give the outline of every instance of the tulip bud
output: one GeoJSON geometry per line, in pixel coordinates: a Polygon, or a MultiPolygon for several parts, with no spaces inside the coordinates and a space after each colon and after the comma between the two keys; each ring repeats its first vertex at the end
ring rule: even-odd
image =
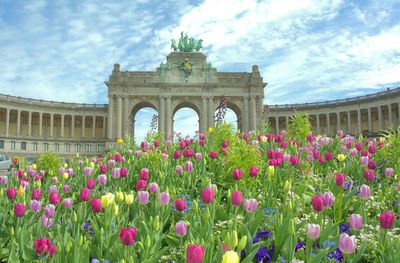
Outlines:
{"type": "Polygon", "coordinates": [[[203,215],[203,220],[206,221],[210,218],[210,212],[208,208],[205,213],[203,215]]]}
{"type": "Polygon", "coordinates": [[[237,246],[237,251],[240,252],[246,247],[247,240],[247,236],[245,235],[243,236],[242,236],[237,246]]]}
{"type": "Polygon", "coordinates": [[[156,231],[158,231],[160,227],[160,221],[159,223],[160,219],[158,215],[154,218],[153,223],[153,229],[156,231]]]}
{"type": "Polygon", "coordinates": [[[293,208],[293,206],[292,201],[289,201],[288,204],[288,209],[290,212],[293,208]]]}
{"type": "Polygon", "coordinates": [[[268,176],[270,176],[274,175],[275,170],[274,172],[274,166],[270,165],[268,168],[268,174],[267,172],[268,176]]]}
{"type": "Polygon", "coordinates": [[[293,234],[295,231],[295,223],[293,217],[291,220],[290,218],[288,229],[288,234],[293,234]]]}
{"type": "Polygon", "coordinates": [[[150,249],[152,245],[150,236],[148,234],[145,241],[145,247],[148,249],[150,249]]]}
{"type": "Polygon", "coordinates": [[[83,237],[84,236],[80,235],[79,240],[79,246],[82,246],[83,244],[83,237]]]}
{"type": "Polygon", "coordinates": [[[14,227],[11,227],[10,234],[12,236],[14,236],[15,232],[14,234],[14,227]]]}
{"type": "Polygon", "coordinates": [[[230,235],[232,234],[228,231],[225,236],[224,243],[225,244],[229,244],[229,243],[231,239],[230,235]]]}
{"type": "Polygon", "coordinates": [[[69,176],[68,173],[64,173],[63,175],[63,179],[66,180],[70,177],[69,176]]]}
{"type": "Polygon", "coordinates": [[[230,237],[229,248],[232,250],[236,248],[234,247],[236,247],[238,243],[238,240],[237,231],[235,230],[231,232],[230,237]]]}
{"type": "Polygon", "coordinates": [[[123,259],[121,259],[119,263],[125,263],[125,260],[123,259]]]}
{"type": "Polygon", "coordinates": [[[198,213],[198,205],[197,201],[193,201],[192,208],[195,213],[198,213]]]}
{"type": "Polygon", "coordinates": [[[72,218],[72,222],[75,223],[77,222],[77,215],[75,211],[74,210],[72,218]]]}
{"type": "Polygon", "coordinates": [[[71,249],[71,245],[70,242],[68,242],[65,247],[65,251],[68,253],[69,253],[71,249]]]}
{"type": "Polygon", "coordinates": [[[284,189],[287,193],[288,192],[291,190],[291,181],[286,180],[284,185],[284,189]]]}
{"type": "Polygon", "coordinates": [[[117,216],[119,212],[119,206],[114,203],[113,210],[114,217],[115,216],[117,216]]]}
{"type": "Polygon", "coordinates": [[[21,227],[20,226],[16,228],[16,232],[15,232],[18,237],[21,232],[21,227]]]}

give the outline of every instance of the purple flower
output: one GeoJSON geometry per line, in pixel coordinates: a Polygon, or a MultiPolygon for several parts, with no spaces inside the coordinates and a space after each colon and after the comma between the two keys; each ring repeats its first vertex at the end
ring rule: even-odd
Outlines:
{"type": "Polygon", "coordinates": [[[343,222],[344,223],[341,223],[339,227],[340,233],[347,233],[347,234],[349,233],[350,227],[347,223],[343,222]]]}
{"type": "Polygon", "coordinates": [[[271,254],[270,256],[270,251],[265,247],[261,247],[257,252],[255,258],[257,263],[258,262],[263,262],[267,263],[271,262],[272,258],[271,254]]]}

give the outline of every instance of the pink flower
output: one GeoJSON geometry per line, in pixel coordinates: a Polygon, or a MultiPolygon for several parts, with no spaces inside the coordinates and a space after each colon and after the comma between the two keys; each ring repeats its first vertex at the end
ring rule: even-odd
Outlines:
{"type": "Polygon", "coordinates": [[[368,181],[373,181],[374,179],[374,170],[368,169],[369,170],[365,170],[364,173],[364,178],[368,181]]]}
{"type": "Polygon", "coordinates": [[[379,215],[380,221],[380,226],[385,229],[389,229],[393,227],[395,216],[392,211],[387,211],[379,215]]]}
{"type": "Polygon", "coordinates": [[[180,221],[175,224],[175,230],[177,235],[181,237],[184,237],[187,233],[187,228],[188,228],[187,224],[183,221],[180,221]]]}
{"type": "Polygon", "coordinates": [[[174,151],[173,156],[175,160],[180,159],[181,155],[181,152],[179,150],[175,150],[177,151],[174,151]]]}
{"type": "Polygon", "coordinates": [[[86,188],[82,188],[80,191],[80,200],[82,201],[86,201],[90,200],[90,189],[86,188]]]}
{"type": "Polygon", "coordinates": [[[178,174],[182,174],[183,172],[183,167],[181,165],[177,165],[176,168],[176,173],[178,174]]]}
{"type": "Polygon", "coordinates": [[[362,199],[367,200],[370,198],[370,187],[366,185],[362,185],[360,188],[360,192],[359,194],[362,199]]]}
{"type": "Polygon", "coordinates": [[[73,200],[70,198],[65,198],[63,201],[64,208],[67,209],[71,208],[73,204],[73,200]]]}
{"type": "Polygon", "coordinates": [[[107,181],[107,178],[105,174],[100,174],[98,177],[98,181],[100,185],[106,185],[107,181]]]}
{"type": "Polygon", "coordinates": [[[362,228],[363,220],[362,216],[358,214],[351,214],[349,217],[349,224],[352,229],[359,230],[362,228]]]}
{"type": "Polygon", "coordinates": [[[307,229],[307,233],[309,237],[313,240],[315,240],[319,238],[320,234],[320,226],[317,224],[308,224],[307,229]]]}
{"type": "Polygon", "coordinates": [[[241,169],[234,169],[233,172],[233,176],[235,180],[240,180],[242,178],[243,172],[241,169]]]}
{"type": "Polygon", "coordinates": [[[394,173],[394,169],[392,168],[386,168],[385,171],[385,176],[389,177],[393,177],[394,173]]]}
{"type": "Polygon", "coordinates": [[[52,256],[55,254],[56,250],[56,246],[53,244],[52,243],[50,238],[39,238],[34,241],[34,247],[38,255],[48,255],[52,256]]]}
{"type": "Polygon", "coordinates": [[[92,211],[95,213],[97,213],[102,211],[102,205],[101,200],[97,198],[93,198],[91,202],[92,211]]]}
{"type": "Polygon", "coordinates": [[[204,189],[201,194],[202,200],[205,204],[209,204],[213,202],[214,198],[214,192],[212,188],[211,187],[207,187],[209,188],[204,189]]]}
{"type": "Polygon", "coordinates": [[[342,253],[347,254],[351,254],[355,252],[356,248],[356,238],[353,234],[353,236],[350,236],[346,233],[342,233],[339,238],[338,246],[342,253]]]}
{"type": "Polygon", "coordinates": [[[143,190],[145,190],[147,185],[147,182],[144,180],[139,180],[136,185],[136,191],[143,190]]]}
{"type": "Polygon", "coordinates": [[[40,201],[34,199],[31,201],[30,208],[31,210],[36,213],[38,212],[42,209],[42,205],[41,205],[40,201]]]}
{"type": "Polygon", "coordinates": [[[15,198],[16,194],[16,189],[12,188],[9,188],[6,190],[6,194],[9,199],[12,200],[15,198]]]}
{"type": "Polygon", "coordinates": [[[93,170],[91,167],[85,167],[83,170],[85,176],[88,176],[92,174],[93,170]]]}
{"type": "Polygon", "coordinates": [[[327,152],[326,151],[325,156],[326,161],[329,161],[333,159],[334,157],[333,153],[329,152],[327,152]]]}
{"type": "Polygon", "coordinates": [[[107,169],[108,169],[107,165],[103,164],[102,164],[99,169],[101,174],[103,174],[107,173],[107,169]]]}
{"type": "Polygon", "coordinates": [[[120,176],[120,168],[116,167],[112,169],[111,174],[114,178],[119,178],[120,176]]]}
{"type": "Polygon", "coordinates": [[[204,247],[200,245],[194,244],[192,244],[187,247],[186,256],[186,263],[202,263],[204,255],[204,247]]]}
{"type": "Polygon", "coordinates": [[[44,214],[47,218],[53,218],[55,213],[55,206],[51,204],[48,204],[45,209],[44,214]]]}
{"type": "Polygon", "coordinates": [[[177,211],[181,211],[180,212],[185,210],[186,208],[186,204],[184,199],[177,199],[179,200],[175,200],[175,207],[177,211]]]}
{"type": "Polygon", "coordinates": [[[239,206],[241,205],[242,201],[242,193],[239,191],[233,191],[232,194],[232,205],[239,206]]]}
{"type": "Polygon", "coordinates": [[[59,194],[55,192],[51,192],[49,196],[49,200],[50,204],[52,204],[56,205],[60,202],[61,198],[59,194]]]}
{"type": "Polygon", "coordinates": [[[324,204],[323,206],[324,200],[322,196],[313,196],[312,199],[312,206],[315,211],[319,212],[323,210],[324,208],[324,204]]]}
{"type": "Polygon", "coordinates": [[[138,203],[142,205],[146,205],[149,201],[149,193],[146,191],[139,191],[138,194],[138,203]]]}
{"type": "Polygon", "coordinates": [[[94,188],[96,184],[96,180],[94,179],[87,179],[87,188],[92,189],[94,188]]]}
{"type": "Polygon", "coordinates": [[[40,200],[41,196],[41,190],[39,189],[33,189],[32,192],[32,199],[36,200],[40,200]]]}
{"type": "Polygon", "coordinates": [[[63,189],[64,193],[70,193],[71,191],[71,189],[69,185],[65,184],[64,186],[63,184],[63,189]]]}
{"type": "Polygon", "coordinates": [[[202,153],[198,152],[200,153],[196,153],[195,155],[195,159],[198,161],[201,161],[202,159],[202,153]]]}
{"type": "Polygon", "coordinates": [[[121,241],[124,245],[130,246],[128,245],[133,245],[135,241],[135,239],[137,232],[136,228],[132,227],[128,227],[130,228],[122,228],[121,227],[119,236],[121,241]]]}
{"type": "Polygon", "coordinates": [[[342,187],[344,183],[344,174],[340,173],[336,173],[335,176],[335,178],[337,186],[342,187]]]}
{"type": "Polygon", "coordinates": [[[363,166],[367,166],[369,161],[369,158],[367,156],[364,156],[360,157],[360,165],[363,166]]]}
{"type": "Polygon", "coordinates": [[[210,157],[211,159],[215,159],[217,157],[217,153],[215,151],[211,151],[210,153],[210,157]]]}
{"type": "Polygon", "coordinates": [[[169,193],[165,192],[161,192],[163,193],[160,193],[159,199],[159,203],[163,205],[165,205],[169,204],[170,198],[170,197],[169,193]]]}
{"type": "Polygon", "coordinates": [[[295,166],[299,164],[299,158],[296,156],[290,156],[290,164],[293,166],[295,166]]]}
{"type": "Polygon", "coordinates": [[[139,174],[141,180],[143,180],[147,181],[149,177],[149,169],[145,168],[142,168],[139,174]]]}
{"type": "Polygon", "coordinates": [[[16,203],[14,206],[14,213],[16,217],[23,217],[25,214],[26,209],[24,204],[22,203],[16,203]]]}
{"type": "Polygon", "coordinates": [[[52,226],[53,224],[53,218],[46,217],[44,214],[41,218],[41,222],[42,226],[46,229],[52,226]]]}
{"type": "Polygon", "coordinates": [[[157,183],[153,182],[149,184],[149,192],[155,194],[159,191],[159,187],[157,183]]]}
{"type": "Polygon", "coordinates": [[[120,172],[120,176],[122,177],[126,177],[128,174],[128,168],[124,167],[121,167],[120,172]]]}
{"type": "Polygon", "coordinates": [[[257,200],[255,199],[245,199],[244,202],[244,210],[245,208],[246,212],[251,213],[256,211],[258,204],[257,200]]]}
{"type": "Polygon", "coordinates": [[[192,172],[193,170],[193,165],[191,161],[186,161],[185,164],[185,170],[188,172],[192,172]]]}
{"type": "Polygon", "coordinates": [[[326,192],[322,194],[323,202],[323,206],[326,207],[330,207],[332,206],[335,199],[335,197],[332,192],[326,192]]]}
{"type": "Polygon", "coordinates": [[[250,177],[254,177],[258,175],[259,169],[255,166],[251,166],[249,170],[249,175],[250,177]]]}

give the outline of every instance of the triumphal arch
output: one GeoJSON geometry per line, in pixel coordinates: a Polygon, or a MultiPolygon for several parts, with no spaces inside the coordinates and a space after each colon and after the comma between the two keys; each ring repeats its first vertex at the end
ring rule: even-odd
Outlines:
{"type": "Polygon", "coordinates": [[[115,64],[112,73],[107,82],[109,103],[108,105],[107,140],[112,141],[117,138],[121,138],[128,134],[134,134],[134,117],[139,110],[145,107],[150,107],[158,111],[158,131],[169,139],[173,134],[173,117],[176,111],[184,107],[188,107],[196,111],[199,117],[199,127],[201,132],[205,132],[208,127],[214,127],[215,113],[219,105],[221,96],[225,96],[228,100],[227,107],[235,112],[238,122],[238,128],[242,131],[255,130],[262,116],[264,94],[263,90],[265,86],[257,65],[253,65],[251,73],[243,72],[218,72],[207,59],[201,51],[202,45],[201,40],[197,41],[182,34],[178,42],[172,40],[172,51],[166,58],[166,62],[162,62],[154,71],[121,71],[119,64],[115,64]]]}

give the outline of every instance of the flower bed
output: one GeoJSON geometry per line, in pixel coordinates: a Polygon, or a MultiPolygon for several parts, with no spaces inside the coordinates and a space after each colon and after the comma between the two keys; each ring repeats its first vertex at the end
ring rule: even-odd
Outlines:
{"type": "Polygon", "coordinates": [[[400,255],[399,223],[396,217],[399,211],[398,192],[399,162],[392,145],[398,142],[398,133],[392,133],[390,139],[371,140],[346,136],[340,133],[334,138],[309,135],[305,138],[292,139],[286,135],[233,133],[229,125],[221,124],[206,134],[201,134],[194,140],[181,140],[176,143],[164,142],[158,134],[137,146],[128,141],[119,141],[119,145],[102,156],[91,159],[77,158],[55,169],[51,159],[52,166],[29,164],[7,176],[0,176],[0,259],[15,262],[47,260],[51,262],[172,262],[335,262],[397,262],[396,256],[400,255]]]}

